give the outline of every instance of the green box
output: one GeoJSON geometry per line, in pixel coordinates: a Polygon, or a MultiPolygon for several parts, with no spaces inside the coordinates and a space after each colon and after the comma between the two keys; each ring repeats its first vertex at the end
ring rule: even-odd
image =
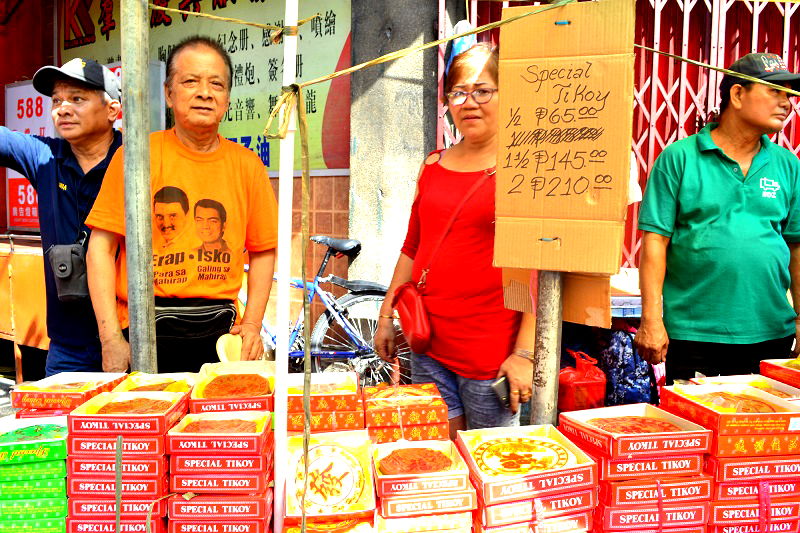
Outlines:
{"type": "Polygon", "coordinates": [[[0,533],[66,533],[66,520],[63,518],[52,518],[50,519],[9,520],[0,520],[0,533]]]}
{"type": "Polygon", "coordinates": [[[0,482],[0,500],[15,499],[46,498],[55,498],[66,497],[66,480],[63,478],[55,478],[51,479],[27,480],[0,482]]]}
{"type": "Polygon", "coordinates": [[[46,417],[39,418],[14,420],[0,435],[0,465],[4,465],[57,460],[66,458],[67,454],[66,439],[67,434],[66,417],[46,417]]]}
{"type": "Polygon", "coordinates": [[[65,478],[67,474],[66,469],[66,462],[62,460],[50,461],[23,463],[0,466],[0,482],[11,481],[36,480],[55,478],[65,478]]]}
{"type": "Polygon", "coordinates": [[[9,500],[0,500],[0,521],[11,520],[24,520],[54,518],[62,518],[67,516],[67,497],[59,498],[45,498],[31,499],[9,500]]]}

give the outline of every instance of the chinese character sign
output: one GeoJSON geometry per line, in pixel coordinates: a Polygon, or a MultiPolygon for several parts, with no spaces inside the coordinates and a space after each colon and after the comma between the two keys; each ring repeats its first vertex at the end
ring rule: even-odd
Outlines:
{"type": "MultiPolygon", "coordinates": [[[[149,15],[150,35],[150,59],[165,61],[173,47],[187,36],[202,35],[216,39],[230,55],[233,69],[230,106],[219,127],[222,135],[254,151],[270,170],[278,170],[278,141],[269,141],[262,136],[265,123],[281,92],[283,69],[282,38],[274,42],[269,31],[244,25],[161,11],[151,10],[149,15]]],[[[350,2],[346,0],[307,0],[300,4],[300,19],[319,13],[318,17],[300,27],[295,67],[298,81],[310,80],[350,66],[350,2]]],[[[335,80],[311,86],[303,91],[308,117],[311,169],[349,168],[349,78],[342,77],[335,80]]],[[[60,44],[63,62],[76,57],[92,57],[103,63],[118,61],[120,57],[120,0],[88,0],[76,2],[62,0],[59,12],[60,44]]],[[[155,5],[261,23],[283,26],[283,2],[266,2],[256,0],[151,0],[155,5]]],[[[300,166],[299,139],[295,156],[295,168],[300,166]]]]}

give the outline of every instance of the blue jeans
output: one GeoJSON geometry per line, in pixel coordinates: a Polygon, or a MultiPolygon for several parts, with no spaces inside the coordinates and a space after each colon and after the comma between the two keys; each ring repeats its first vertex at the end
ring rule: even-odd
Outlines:
{"type": "Polygon", "coordinates": [[[453,418],[464,415],[467,429],[475,429],[493,427],[519,426],[519,410],[515,415],[501,403],[490,386],[494,379],[484,380],[475,380],[460,376],[449,370],[432,358],[426,355],[412,354],[411,362],[412,378],[412,383],[422,383],[431,382],[435,383],[448,407],[448,417],[453,418]]]}
{"type": "Polygon", "coordinates": [[[46,361],[46,376],[68,371],[73,372],[81,371],[84,372],[102,372],[102,357],[101,346],[98,340],[96,345],[92,344],[85,346],[74,346],[60,343],[51,339],[46,361]]]}

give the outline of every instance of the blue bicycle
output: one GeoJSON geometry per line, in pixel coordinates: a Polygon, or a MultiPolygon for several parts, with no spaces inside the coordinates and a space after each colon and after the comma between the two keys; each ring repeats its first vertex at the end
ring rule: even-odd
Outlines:
{"type": "MultiPolygon", "coordinates": [[[[323,276],[331,257],[347,257],[350,262],[360,254],[361,244],[358,240],[333,238],[328,236],[312,236],[310,241],[328,247],[325,255],[313,280],[304,282],[296,277],[291,280],[291,288],[302,289],[305,282],[310,304],[317,297],[325,308],[314,325],[310,336],[311,344],[310,351],[312,370],[316,372],[355,371],[360,377],[362,386],[367,386],[393,382],[410,383],[410,348],[402,334],[398,321],[395,321],[397,364],[392,366],[381,359],[374,350],[374,337],[377,327],[379,311],[388,287],[374,282],[362,280],[346,280],[332,274],[323,276]],[[329,283],[344,289],[348,292],[339,298],[319,285],[329,283]]],[[[304,350],[304,315],[301,307],[292,327],[290,337],[289,372],[299,372],[303,370],[304,350]]],[[[262,325],[262,336],[267,350],[274,350],[276,345],[275,329],[265,319],[262,325]]],[[[246,304],[246,295],[244,290],[239,293],[239,299],[246,304]]]]}

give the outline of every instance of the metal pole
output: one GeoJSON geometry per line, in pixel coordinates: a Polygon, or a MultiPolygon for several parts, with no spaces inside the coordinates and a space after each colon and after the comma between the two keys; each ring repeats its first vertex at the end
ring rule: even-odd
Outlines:
{"type": "MultiPolygon", "coordinates": [[[[274,398],[275,471],[274,496],[274,532],[283,531],[285,490],[285,482],[287,474],[294,475],[293,470],[283,467],[288,464],[287,437],[287,395],[286,382],[288,367],[288,355],[290,292],[293,187],[294,173],[294,149],[296,121],[292,118],[285,138],[280,140],[279,147],[278,251],[277,256],[277,308],[276,316],[277,330],[275,363],[276,371],[274,398]]],[[[298,36],[284,31],[283,42],[284,62],[283,85],[288,86],[296,82],[296,54],[298,36]]],[[[297,26],[298,12],[298,0],[286,0],[285,4],[284,23],[287,28],[297,26]]],[[[286,112],[294,114],[292,109],[286,112]]]]}
{"type": "Polygon", "coordinates": [[[131,369],[151,373],[157,372],[155,337],[152,250],[150,166],[149,147],[149,126],[148,15],[147,0],[123,0],[121,6],[121,43],[123,82],[122,87],[124,147],[125,210],[128,292],[128,300],[130,323],[131,369]]]}
{"type": "Polygon", "coordinates": [[[536,335],[531,404],[531,424],[557,424],[558,377],[561,343],[562,307],[562,272],[540,271],[538,277],[538,298],[536,324],[536,335]]]}

